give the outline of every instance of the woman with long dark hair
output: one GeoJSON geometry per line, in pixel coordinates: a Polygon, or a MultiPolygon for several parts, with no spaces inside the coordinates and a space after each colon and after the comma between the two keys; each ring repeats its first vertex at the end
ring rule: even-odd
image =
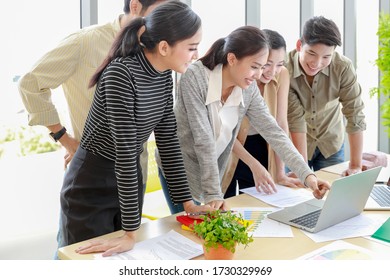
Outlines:
{"type": "MultiPolygon", "coordinates": [[[[225,38],[221,38],[214,43],[204,57],[193,63],[181,77],[178,87],[178,93],[175,108],[179,138],[188,179],[192,195],[195,201],[209,205],[214,208],[221,209],[227,209],[221,185],[221,180],[227,165],[229,156],[232,151],[237,154],[239,158],[249,165],[253,162],[249,153],[240,145],[236,145],[236,137],[243,117],[247,116],[254,129],[265,139],[281,158],[295,173],[304,184],[312,189],[315,197],[321,198],[329,187],[328,183],[319,181],[298,152],[286,134],[279,126],[270,113],[256,83],[260,77],[267,62],[269,51],[269,47],[267,38],[263,31],[255,27],[249,26],[243,26],[233,31],[225,38]]],[[[276,192],[273,179],[266,171],[262,176],[258,176],[255,185],[259,190],[267,193],[276,192]]]]}
{"type": "MultiPolygon", "coordinates": [[[[269,173],[272,177],[275,183],[291,187],[304,187],[303,183],[298,179],[285,175],[285,165],[276,154],[268,145],[265,139],[253,128],[249,124],[249,119],[244,117],[237,136],[237,140],[244,142],[244,148],[253,156],[253,160],[257,160],[261,164],[260,168],[255,169],[246,164],[232,153],[229,163],[222,182],[222,188],[228,186],[224,196],[226,198],[237,195],[237,184],[239,190],[255,186],[255,182],[257,178],[269,173]]],[[[270,46],[268,59],[261,76],[257,81],[260,93],[264,99],[272,116],[275,118],[279,126],[284,130],[287,135],[289,134],[287,115],[289,86],[289,73],[285,66],[286,54],[286,43],[283,37],[277,31],[266,29],[262,30],[267,36],[270,46]]]]}
{"type": "Polygon", "coordinates": [[[96,241],[78,249],[77,253],[103,252],[103,256],[129,250],[134,246],[137,230],[140,226],[143,202],[143,191],[142,176],[139,160],[143,145],[153,131],[161,157],[161,162],[169,183],[172,201],[183,203],[186,212],[195,212],[211,208],[207,206],[197,206],[193,203],[188,184],[176,131],[176,123],[173,111],[173,83],[171,69],[182,74],[197,55],[197,47],[201,39],[201,20],[188,6],[178,1],[171,1],[159,6],[148,16],[135,19],[124,27],[114,43],[108,56],[91,80],[90,86],[97,85],[93,103],[87,119],[80,145],[66,175],[61,193],[61,200],[64,246],[122,229],[125,233],[118,238],[96,241]]]}

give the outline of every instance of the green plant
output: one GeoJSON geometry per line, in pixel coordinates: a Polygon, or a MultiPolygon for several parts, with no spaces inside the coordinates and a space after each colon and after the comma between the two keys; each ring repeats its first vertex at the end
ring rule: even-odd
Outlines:
{"type": "Polygon", "coordinates": [[[385,100],[380,109],[381,109],[383,121],[383,125],[387,127],[387,132],[390,137],[390,15],[388,14],[382,13],[379,18],[379,24],[377,34],[379,39],[378,58],[374,61],[381,73],[380,82],[379,86],[370,90],[371,97],[376,96],[379,98],[381,94],[385,97],[385,100]]]}
{"type": "Polygon", "coordinates": [[[27,127],[21,127],[19,133],[19,137],[21,148],[21,155],[24,156],[34,154],[38,154],[55,151],[59,149],[60,145],[57,143],[55,143],[48,138],[46,133],[42,134],[30,127],[26,128],[27,127]]]}
{"type": "Polygon", "coordinates": [[[223,212],[217,210],[199,217],[204,220],[198,224],[195,220],[194,227],[194,232],[203,239],[205,247],[207,251],[212,247],[217,248],[219,243],[220,245],[234,253],[235,251],[236,244],[242,244],[246,246],[253,241],[253,237],[248,232],[248,228],[249,224],[243,219],[241,214],[235,214],[231,211],[223,212]]]}
{"type": "Polygon", "coordinates": [[[20,148],[16,152],[18,156],[24,156],[33,154],[37,154],[55,151],[62,147],[57,143],[52,142],[48,137],[46,128],[40,129],[33,127],[18,126],[14,127],[2,126],[0,128],[0,159],[6,151],[5,144],[15,141],[20,144],[20,148]]]}

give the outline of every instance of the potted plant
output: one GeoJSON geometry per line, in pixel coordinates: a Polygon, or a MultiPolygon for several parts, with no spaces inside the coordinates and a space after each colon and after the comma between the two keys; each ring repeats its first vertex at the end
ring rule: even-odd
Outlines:
{"type": "Polygon", "coordinates": [[[253,237],[248,232],[248,228],[249,224],[243,219],[241,214],[236,214],[230,211],[224,212],[217,210],[211,212],[207,215],[200,216],[203,221],[199,223],[195,221],[193,229],[196,235],[200,237],[203,241],[203,244],[205,259],[233,259],[237,244],[242,244],[246,246],[253,241],[253,237]]]}

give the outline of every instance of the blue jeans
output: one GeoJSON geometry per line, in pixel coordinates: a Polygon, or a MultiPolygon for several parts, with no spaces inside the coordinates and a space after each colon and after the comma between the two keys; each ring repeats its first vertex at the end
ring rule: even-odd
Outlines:
{"type": "Polygon", "coordinates": [[[63,247],[62,244],[62,235],[61,231],[62,227],[61,211],[60,209],[59,222],[59,229],[57,233],[57,249],[54,255],[54,260],[59,260],[58,253],[58,249],[62,247],[63,247]]]}
{"type": "Polygon", "coordinates": [[[316,171],[329,166],[344,162],[345,161],[344,148],[344,144],[343,144],[340,149],[339,151],[327,158],[324,157],[320,151],[318,147],[316,147],[315,151],[312,158],[308,162],[309,166],[315,171],[316,171]]]}
{"type": "MultiPolygon", "coordinates": [[[[54,255],[54,260],[59,260],[58,253],[58,249],[64,246],[62,235],[62,222],[61,215],[62,217],[61,208],[60,206],[59,219],[59,231],[58,229],[56,240],[57,238],[57,249],[54,255]]],[[[68,168],[67,167],[64,173],[64,178],[68,170],[68,168]]]]}
{"type": "MultiPolygon", "coordinates": [[[[160,167],[158,167],[158,174],[162,188],[167,204],[170,210],[171,214],[175,214],[184,211],[184,207],[182,203],[178,204],[174,204],[170,197],[169,193],[168,186],[167,182],[160,167]]],[[[196,201],[193,202],[197,205],[200,205],[200,203],[196,201]]]]}

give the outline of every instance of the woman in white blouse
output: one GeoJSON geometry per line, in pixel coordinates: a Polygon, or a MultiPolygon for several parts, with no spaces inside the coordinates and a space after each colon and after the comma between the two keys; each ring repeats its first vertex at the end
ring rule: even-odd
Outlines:
{"type": "MultiPolygon", "coordinates": [[[[264,138],[282,159],[306,186],[311,188],[315,197],[321,198],[329,187],[328,183],[318,182],[316,177],[283,131],[269,112],[256,84],[261,75],[268,58],[269,50],[268,42],[263,31],[255,27],[249,26],[243,26],[233,31],[225,38],[221,38],[214,43],[204,57],[193,63],[179,81],[176,104],[174,109],[178,127],[178,134],[189,184],[193,198],[196,202],[207,204],[214,208],[227,209],[221,188],[221,181],[232,149],[241,158],[246,152],[241,145],[234,145],[241,122],[244,116],[248,116],[251,124],[264,138]]],[[[272,177],[268,174],[255,182],[259,189],[268,193],[276,191],[272,177]]]]}

